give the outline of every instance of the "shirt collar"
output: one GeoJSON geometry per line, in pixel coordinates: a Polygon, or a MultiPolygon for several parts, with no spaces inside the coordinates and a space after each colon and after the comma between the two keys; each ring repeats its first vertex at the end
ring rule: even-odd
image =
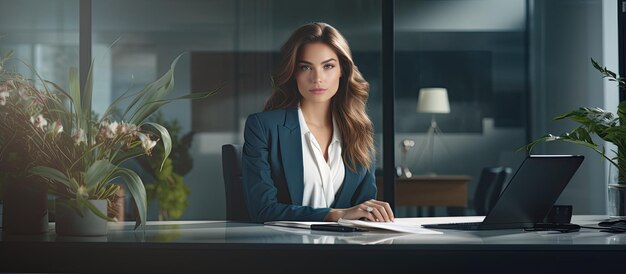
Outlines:
{"type": "MultiPolygon", "coordinates": [[[[301,133],[304,137],[308,132],[309,134],[310,130],[304,118],[300,105],[298,105],[298,117],[300,125],[301,133]]],[[[337,142],[341,142],[341,138],[339,129],[335,119],[335,117],[332,118],[333,122],[333,134],[331,143],[337,142]]]]}
{"type": "Polygon", "coordinates": [[[338,127],[334,116],[333,118],[333,135],[331,144],[332,143],[337,142],[341,143],[340,131],[338,127]]]}
{"type": "Polygon", "coordinates": [[[300,105],[298,105],[298,117],[300,125],[301,133],[303,135],[310,132],[310,130],[304,118],[300,105]]]}

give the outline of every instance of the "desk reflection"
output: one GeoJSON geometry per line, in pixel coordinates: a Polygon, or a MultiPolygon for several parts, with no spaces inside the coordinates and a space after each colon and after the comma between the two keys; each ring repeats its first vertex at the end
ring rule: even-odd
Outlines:
{"type": "MultiPolygon", "coordinates": [[[[272,226],[266,226],[266,227],[280,232],[280,237],[290,238],[296,235],[300,236],[300,241],[296,243],[311,244],[359,244],[363,245],[374,244],[393,244],[394,240],[411,237],[413,234],[404,233],[384,232],[338,232],[322,231],[272,226]]],[[[298,237],[292,239],[297,241],[298,237]]]]}

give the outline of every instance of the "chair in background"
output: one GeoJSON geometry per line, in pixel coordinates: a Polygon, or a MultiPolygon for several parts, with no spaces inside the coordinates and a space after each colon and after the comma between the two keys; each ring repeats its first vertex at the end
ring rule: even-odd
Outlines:
{"type": "Polygon", "coordinates": [[[482,216],[486,215],[495,204],[504,188],[506,180],[513,170],[508,167],[485,167],[482,171],[474,196],[474,208],[476,212],[476,215],[482,216]]]}
{"type": "Polygon", "coordinates": [[[241,163],[242,159],[242,145],[226,144],[222,146],[222,156],[223,174],[225,187],[226,201],[226,216],[227,220],[238,221],[250,221],[250,219],[246,206],[243,194],[242,169],[241,163]]]}

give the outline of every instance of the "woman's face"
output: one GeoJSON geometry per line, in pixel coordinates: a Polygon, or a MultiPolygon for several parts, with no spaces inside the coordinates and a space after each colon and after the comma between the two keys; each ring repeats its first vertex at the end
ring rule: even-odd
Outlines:
{"type": "Polygon", "coordinates": [[[303,103],[317,103],[330,102],[330,99],[337,93],[340,81],[341,71],[338,56],[330,47],[322,43],[310,43],[303,46],[298,57],[295,74],[298,89],[303,98],[303,103]]]}

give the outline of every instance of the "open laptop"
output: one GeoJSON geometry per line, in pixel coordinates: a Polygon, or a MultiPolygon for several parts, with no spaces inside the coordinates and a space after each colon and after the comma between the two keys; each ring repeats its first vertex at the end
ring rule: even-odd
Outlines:
{"type": "Polygon", "coordinates": [[[532,227],[547,215],[565,187],[569,182],[583,161],[584,156],[576,155],[529,155],[522,163],[506,187],[493,207],[482,222],[468,223],[426,224],[422,227],[441,229],[480,230],[520,228],[532,227]]]}

